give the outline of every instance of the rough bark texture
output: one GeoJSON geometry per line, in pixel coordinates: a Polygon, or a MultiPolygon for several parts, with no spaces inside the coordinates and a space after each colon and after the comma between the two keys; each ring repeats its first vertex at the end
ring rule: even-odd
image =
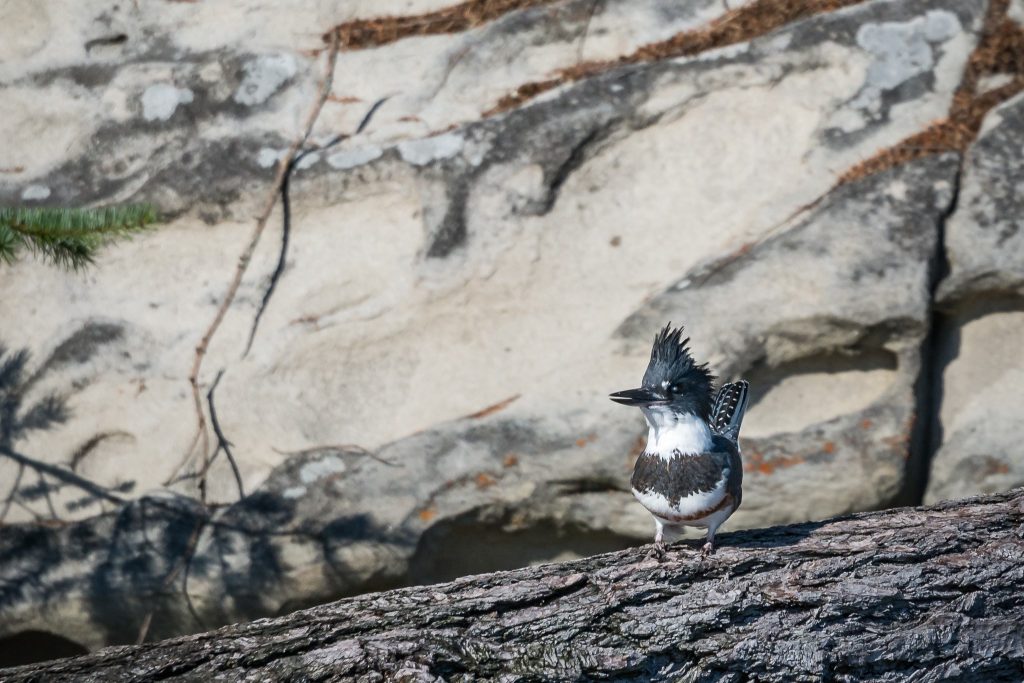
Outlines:
{"type": "Polygon", "coordinates": [[[0,672],[3,681],[292,680],[581,680],[880,680],[1022,680],[1024,665],[1024,488],[1012,492],[919,508],[908,508],[836,518],[829,521],[726,534],[716,556],[701,562],[692,544],[675,545],[664,562],[651,558],[643,547],[574,561],[461,579],[451,583],[361,596],[271,619],[137,647],[115,647],[82,657],[0,672]]]}

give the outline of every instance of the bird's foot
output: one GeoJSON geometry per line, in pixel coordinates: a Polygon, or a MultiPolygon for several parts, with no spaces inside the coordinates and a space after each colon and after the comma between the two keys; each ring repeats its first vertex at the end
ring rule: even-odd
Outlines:
{"type": "Polygon", "coordinates": [[[714,554],[715,550],[714,542],[709,540],[703,545],[700,556],[702,560],[714,554]]]}
{"type": "Polygon", "coordinates": [[[662,541],[658,540],[653,543],[651,550],[648,552],[648,556],[660,562],[664,560],[667,554],[666,544],[662,541]]]}

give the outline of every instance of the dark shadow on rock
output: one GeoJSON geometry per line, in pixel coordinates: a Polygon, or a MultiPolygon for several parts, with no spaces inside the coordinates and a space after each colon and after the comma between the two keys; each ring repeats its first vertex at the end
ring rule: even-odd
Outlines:
{"type": "Polygon", "coordinates": [[[28,630],[0,639],[0,668],[10,667],[49,660],[86,654],[88,650],[82,645],[66,638],[48,632],[35,630],[28,630]]]}
{"type": "Polygon", "coordinates": [[[960,330],[948,316],[933,309],[928,335],[922,343],[921,366],[914,386],[915,404],[915,422],[909,446],[906,483],[894,503],[898,506],[919,505],[923,500],[929,480],[931,461],[943,441],[943,428],[940,417],[944,388],[944,373],[947,366],[960,354],[960,330]]]}
{"type": "Polygon", "coordinates": [[[863,372],[878,370],[897,370],[897,358],[895,354],[881,348],[869,348],[847,353],[820,354],[781,364],[775,367],[768,367],[763,362],[754,365],[742,375],[750,382],[750,402],[748,410],[753,408],[783,380],[797,375],[822,373],[835,374],[858,371],[863,372]]]}
{"type": "Polygon", "coordinates": [[[174,599],[173,577],[181,571],[178,565],[190,552],[190,541],[197,528],[206,522],[206,513],[198,501],[178,496],[157,498],[142,498],[125,505],[118,513],[109,538],[102,540],[106,545],[105,558],[92,576],[87,593],[92,604],[89,613],[106,634],[105,641],[112,643],[131,643],[137,638],[140,626],[152,611],[153,630],[150,640],[182,633],[191,625],[181,623],[167,603],[174,599]],[[117,610],[110,610],[107,603],[115,595],[133,596],[117,610]]]}
{"type": "MultiPolygon", "coordinates": [[[[804,540],[827,523],[823,521],[812,521],[802,523],[758,529],[749,529],[727,534],[722,534],[716,537],[716,544],[719,548],[730,547],[747,549],[770,548],[782,548],[796,544],[804,540]]],[[[848,518],[848,517],[832,518],[828,523],[848,518]]],[[[700,538],[698,548],[705,542],[700,538]]]]}
{"type": "Polygon", "coordinates": [[[407,585],[440,583],[464,576],[519,568],[536,564],[621,550],[639,545],[637,539],[618,535],[610,532],[584,529],[573,525],[563,526],[547,520],[530,525],[527,529],[506,531],[503,527],[510,521],[499,514],[492,519],[483,511],[470,511],[464,515],[434,525],[421,536],[415,553],[409,564],[407,585]]]}

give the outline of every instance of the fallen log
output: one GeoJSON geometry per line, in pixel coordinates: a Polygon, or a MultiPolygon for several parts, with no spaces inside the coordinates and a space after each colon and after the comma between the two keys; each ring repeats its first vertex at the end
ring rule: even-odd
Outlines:
{"type": "Polygon", "coordinates": [[[655,680],[1019,681],[1024,679],[1024,488],[1005,493],[922,507],[850,515],[825,521],[724,534],[717,554],[702,561],[693,541],[676,544],[660,562],[643,547],[566,562],[463,578],[452,582],[363,595],[289,614],[140,646],[112,647],[79,657],[0,671],[3,681],[148,681],[501,680],[530,681],[582,679],[655,680]]]}

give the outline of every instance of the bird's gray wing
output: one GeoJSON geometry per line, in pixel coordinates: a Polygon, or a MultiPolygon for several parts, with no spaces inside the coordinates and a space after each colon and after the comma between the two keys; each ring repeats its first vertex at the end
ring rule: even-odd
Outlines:
{"type": "Polygon", "coordinates": [[[735,511],[741,505],[742,494],[743,465],[738,445],[726,435],[716,435],[713,440],[716,453],[725,463],[729,471],[726,483],[726,492],[733,497],[735,511]]]}

